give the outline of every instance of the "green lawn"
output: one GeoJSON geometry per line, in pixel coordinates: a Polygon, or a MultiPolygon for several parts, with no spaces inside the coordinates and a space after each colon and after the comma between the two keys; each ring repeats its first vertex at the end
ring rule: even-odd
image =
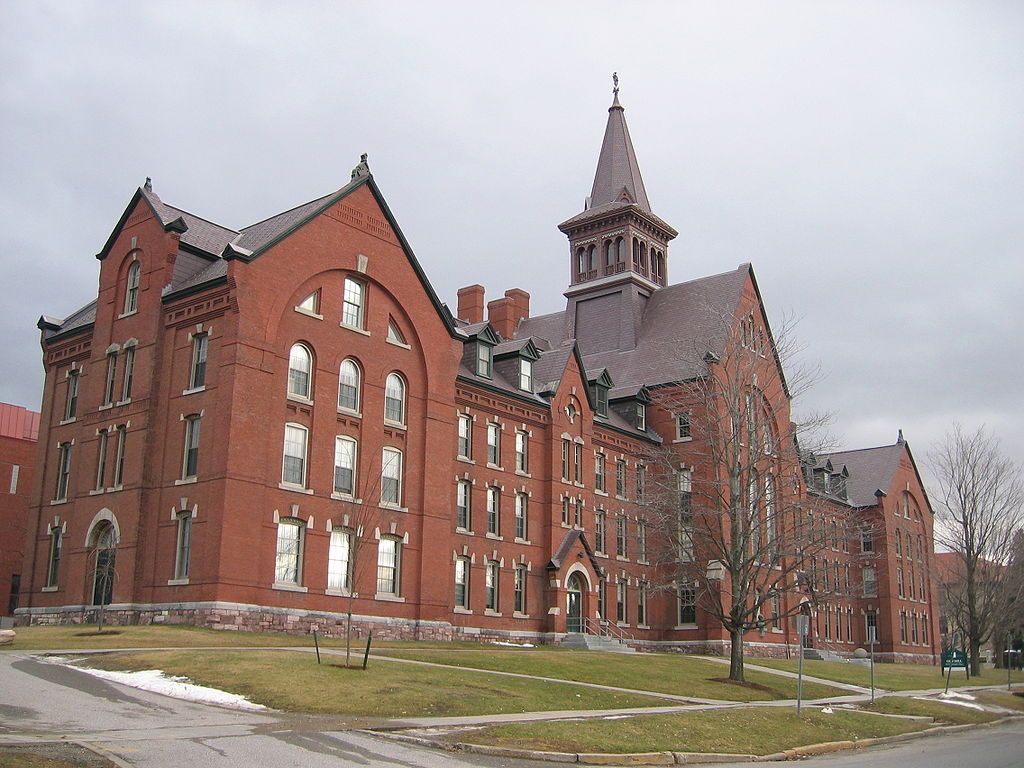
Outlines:
{"type": "MultiPolygon", "coordinates": [[[[938,666],[907,664],[875,663],[875,685],[879,688],[898,691],[943,688],[946,681],[938,666]]],[[[812,660],[804,660],[804,674],[845,683],[867,687],[870,683],[870,671],[868,667],[854,664],[812,660]]],[[[958,687],[974,685],[992,685],[1006,682],[1006,670],[985,670],[981,676],[967,679],[963,670],[953,670],[950,687],[958,687]]],[[[749,658],[747,663],[795,672],[798,666],[798,660],[749,658]]],[[[1024,672],[1014,671],[1012,680],[1024,683],[1024,672]]]]}
{"type": "MultiPolygon", "coordinates": [[[[571,652],[547,650],[492,649],[488,652],[420,649],[382,650],[385,655],[462,667],[512,672],[692,697],[738,701],[761,701],[796,697],[796,680],[764,672],[746,671],[746,681],[752,685],[742,686],[722,681],[728,677],[728,667],[723,664],[680,654],[645,654],[627,655],[592,652],[571,652]]],[[[847,694],[842,690],[818,684],[805,683],[803,693],[806,698],[822,698],[847,694]]]]}
{"type": "Polygon", "coordinates": [[[793,709],[761,708],[745,708],[725,711],[701,711],[667,715],[647,715],[614,720],[570,720],[502,725],[452,736],[449,740],[500,746],[567,752],[603,752],[610,753],[670,751],[765,754],[814,743],[886,736],[921,730],[928,726],[919,722],[880,717],[839,710],[827,716],[816,710],[806,710],[799,718],[793,709]]]}
{"type": "Polygon", "coordinates": [[[993,705],[1024,712],[1024,695],[1020,695],[1021,689],[1017,688],[1018,694],[1005,690],[993,690],[977,691],[972,694],[976,696],[979,703],[989,705],[993,705]]]}
{"type": "Polygon", "coordinates": [[[627,708],[666,705],[663,699],[612,693],[570,685],[492,676],[467,671],[372,661],[368,670],[347,670],[334,665],[343,663],[343,656],[324,656],[324,664],[318,666],[314,655],[284,651],[194,651],[185,650],[122,653],[88,657],[86,664],[108,670],[160,669],[169,674],[184,676],[196,683],[243,695],[255,702],[280,710],[324,714],[382,717],[447,716],[561,710],[627,708]]]}
{"type": "Polygon", "coordinates": [[[989,722],[1000,718],[1003,716],[938,700],[924,700],[907,697],[888,696],[877,700],[874,704],[865,704],[859,708],[870,711],[892,714],[926,716],[931,717],[939,724],[967,724],[989,722]]]}

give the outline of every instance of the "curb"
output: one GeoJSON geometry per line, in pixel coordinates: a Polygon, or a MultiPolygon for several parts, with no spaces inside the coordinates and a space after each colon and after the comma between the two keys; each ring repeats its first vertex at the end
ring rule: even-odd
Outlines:
{"type": "MultiPolygon", "coordinates": [[[[1013,715],[985,723],[938,726],[915,732],[884,737],[862,739],[855,741],[847,740],[805,745],[766,755],[719,753],[672,752],[617,753],[577,753],[538,751],[527,749],[481,745],[462,742],[446,743],[423,737],[387,732],[386,738],[446,751],[456,751],[490,756],[561,763],[573,763],[587,765],[685,765],[748,762],[765,762],[797,760],[807,757],[880,745],[906,742],[935,735],[950,734],[978,728],[987,728],[1023,719],[1024,715],[1013,715]]],[[[379,731],[362,731],[382,735],[379,731]]]]}

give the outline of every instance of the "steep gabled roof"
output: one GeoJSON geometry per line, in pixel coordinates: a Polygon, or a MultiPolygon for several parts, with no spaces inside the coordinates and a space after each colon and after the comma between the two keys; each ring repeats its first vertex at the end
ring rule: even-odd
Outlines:
{"type": "Polygon", "coordinates": [[[553,556],[546,566],[547,570],[559,571],[574,547],[578,544],[582,547],[598,576],[604,575],[604,571],[593,550],[584,532],[575,528],[566,533],[553,556]]]}
{"type": "Polygon", "coordinates": [[[847,480],[847,496],[851,505],[860,507],[873,506],[879,502],[875,492],[879,490],[888,493],[906,443],[897,443],[892,445],[838,452],[819,457],[819,466],[824,465],[825,461],[831,461],[832,467],[845,466],[850,474],[847,480]]]}
{"type": "Polygon", "coordinates": [[[634,203],[642,210],[650,214],[651,209],[624,115],[624,109],[619,102],[617,88],[609,113],[588,208],[594,208],[611,203],[634,203]]]}

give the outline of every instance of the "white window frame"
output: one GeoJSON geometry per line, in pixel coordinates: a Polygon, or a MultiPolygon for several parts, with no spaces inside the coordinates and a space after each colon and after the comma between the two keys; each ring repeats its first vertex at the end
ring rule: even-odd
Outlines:
{"type": "Polygon", "coordinates": [[[365,325],[366,284],[362,282],[351,278],[346,278],[344,284],[341,325],[359,330],[365,330],[365,325]]]}
{"type": "Polygon", "coordinates": [[[122,316],[133,314],[138,311],[138,301],[141,278],[141,263],[135,260],[129,268],[126,280],[126,288],[124,300],[122,316]]]}
{"type": "Polygon", "coordinates": [[[487,461],[488,465],[498,467],[501,459],[500,451],[501,435],[501,428],[499,424],[490,421],[487,425],[487,461]]]}
{"type": "Polygon", "coordinates": [[[360,365],[352,358],[345,358],[339,366],[338,409],[349,413],[357,414],[361,413],[361,393],[362,371],[360,365]],[[354,390],[353,405],[343,404],[343,388],[354,390]],[[351,377],[346,375],[346,367],[350,367],[354,372],[354,385],[351,381],[351,377]]]}
{"type": "Polygon", "coordinates": [[[119,402],[126,403],[130,401],[131,397],[131,390],[133,382],[136,350],[135,346],[127,346],[124,351],[125,362],[124,365],[124,375],[122,385],[122,396],[119,402]]]}
{"type": "Polygon", "coordinates": [[[118,355],[116,351],[111,351],[106,355],[107,363],[107,368],[105,377],[103,406],[111,406],[114,401],[114,395],[116,383],[116,377],[117,359],[118,355]]]}
{"type": "Polygon", "coordinates": [[[184,580],[189,578],[192,529],[192,513],[186,510],[178,513],[176,517],[177,527],[177,536],[175,552],[174,580],[184,580]]]}
{"type": "Polygon", "coordinates": [[[73,444],[70,442],[66,442],[58,444],[57,480],[54,501],[63,501],[67,500],[70,484],[70,476],[73,444]]]}
{"type": "Polygon", "coordinates": [[[471,558],[464,556],[460,556],[455,559],[454,570],[454,606],[456,608],[469,611],[470,606],[470,582],[471,558]]]}
{"type": "Polygon", "coordinates": [[[282,460],[281,485],[288,487],[302,489],[306,489],[308,465],[308,447],[309,429],[301,424],[289,422],[285,425],[282,460]],[[287,462],[289,458],[300,460],[301,477],[298,483],[287,479],[287,462]],[[300,445],[296,438],[301,434],[301,455],[296,455],[289,454],[289,443],[295,446],[300,445]],[[289,441],[290,432],[293,439],[289,441]]]}
{"type": "Polygon", "coordinates": [[[515,503],[515,522],[516,526],[515,537],[517,540],[526,541],[529,537],[528,515],[529,499],[528,494],[521,492],[516,494],[515,503]]]}
{"type": "Polygon", "coordinates": [[[401,593],[401,559],[402,541],[396,537],[388,536],[382,536],[378,544],[377,572],[376,581],[376,593],[378,597],[398,597],[401,593]],[[389,556],[388,549],[393,547],[393,562],[385,562],[384,557],[389,556]]]}
{"type": "Polygon", "coordinates": [[[516,471],[525,474],[529,472],[529,434],[520,430],[515,432],[515,467],[516,471]]]}
{"type": "Polygon", "coordinates": [[[287,387],[287,396],[293,398],[305,401],[311,401],[313,392],[314,357],[311,349],[305,343],[297,342],[289,348],[287,387]],[[300,388],[296,386],[297,382],[293,372],[305,376],[305,386],[300,388]],[[294,364],[300,362],[297,353],[302,355],[305,363],[309,367],[304,371],[294,364]]]}
{"type": "Polygon", "coordinates": [[[499,609],[500,591],[500,574],[499,563],[494,560],[487,560],[485,564],[485,610],[496,613],[499,609]]]}
{"type": "Polygon", "coordinates": [[[470,531],[472,528],[472,484],[470,480],[466,479],[461,479],[457,481],[456,500],[456,528],[462,530],[470,531]]]}
{"type": "Polygon", "coordinates": [[[381,481],[381,505],[394,508],[401,508],[403,500],[403,469],[404,455],[401,450],[392,446],[384,446],[382,450],[381,481]],[[389,481],[395,483],[395,491],[393,495],[385,486],[389,481]]]}
{"type": "Polygon", "coordinates": [[[521,357],[519,371],[519,389],[528,392],[533,392],[533,361],[525,357],[521,357]]]}
{"type": "Polygon", "coordinates": [[[106,466],[107,462],[108,442],[108,429],[100,429],[98,433],[97,468],[95,491],[102,491],[105,487],[106,466]]]}
{"type": "Polygon", "coordinates": [[[201,414],[191,414],[184,418],[185,429],[184,436],[181,480],[190,480],[196,478],[198,474],[198,463],[199,443],[201,436],[201,414]]]}
{"type": "Polygon", "coordinates": [[[513,610],[514,614],[522,615],[526,615],[527,599],[527,576],[528,570],[526,565],[520,563],[516,565],[513,570],[514,576],[514,599],[513,610]]]}
{"type": "Polygon", "coordinates": [[[476,372],[478,376],[490,379],[493,375],[493,347],[489,344],[478,340],[476,346],[476,372]]]}
{"type": "Polygon", "coordinates": [[[342,496],[347,498],[356,496],[356,476],[358,457],[358,443],[354,438],[347,436],[337,436],[335,445],[333,491],[333,495],[342,496]],[[346,470],[351,474],[347,488],[339,488],[338,479],[338,469],[346,470]]]}
{"type": "Polygon", "coordinates": [[[207,362],[208,356],[209,332],[204,332],[193,335],[188,387],[189,390],[197,390],[205,387],[207,362]]]}
{"type": "Polygon", "coordinates": [[[395,370],[387,375],[385,385],[384,423],[404,427],[406,423],[406,400],[407,386],[405,378],[395,370]],[[394,414],[396,402],[398,406],[398,419],[389,416],[389,410],[394,414]]]}
{"type": "Polygon", "coordinates": [[[346,528],[332,528],[330,538],[328,556],[328,572],[327,591],[348,594],[352,588],[353,563],[352,558],[354,530],[346,528]]]}
{"type": "Polygon", "coordinates": [[[275,585],[292,586],[298,587],[302,585],[302,579],[305,530],[305,523],[301,520],[294,518],[281,518],[278,523],[276,538],[275,559],[275,585]],[[290,532],[288,537],[283,536],[284,532],[294,530],[294,538],[290,532]],[[293,541],[295,552],[289,551],[293,541]],[[294,569],[294,576],[289,578],[292,569],[294,569]]]}
{"type": "Polygon", "coordinates": [[[500,536],[500,489],[496,486],[488,486],[486,494],[487,522],[487,533],[493,536],[500,536]]]}
{"type": "Polygon", "coordinates": [[[73,369],[68,372],[67,378],[68,384],[66,400],[65,406],[64,421],[69,422],[77,418],[77,410],[78,396],[80,381],[80,375],[81,371],[78,369],[73,369]]]}
{"type": "Polygon", "coordinates": [[[63,532],[61,526],[54,526],[50,532],[50,541],[46,583],[46,587],[51,590],[57,588],[59,576],[61,556],[63,532]]]}
{"type": "Polygon", "coordinates": [[[457,449],[457,457],[467,460],[472,460],[472,417],[468,414],[459,414],[457,428],[458,432],[457,449]]]}

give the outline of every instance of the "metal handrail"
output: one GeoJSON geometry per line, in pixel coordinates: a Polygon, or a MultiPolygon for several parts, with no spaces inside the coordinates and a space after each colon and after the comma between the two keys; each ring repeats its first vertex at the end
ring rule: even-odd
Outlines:
{"type": "Polygon", "coordinates": [[[581,617],[581,621],[584,631],[588,634],[592,634],[600,636],[610,637],[621,642],[626,642],[634,640],[633,636],[622,628],[611,622],[603,619],[599,620],[588,617],[581,617]]]}

